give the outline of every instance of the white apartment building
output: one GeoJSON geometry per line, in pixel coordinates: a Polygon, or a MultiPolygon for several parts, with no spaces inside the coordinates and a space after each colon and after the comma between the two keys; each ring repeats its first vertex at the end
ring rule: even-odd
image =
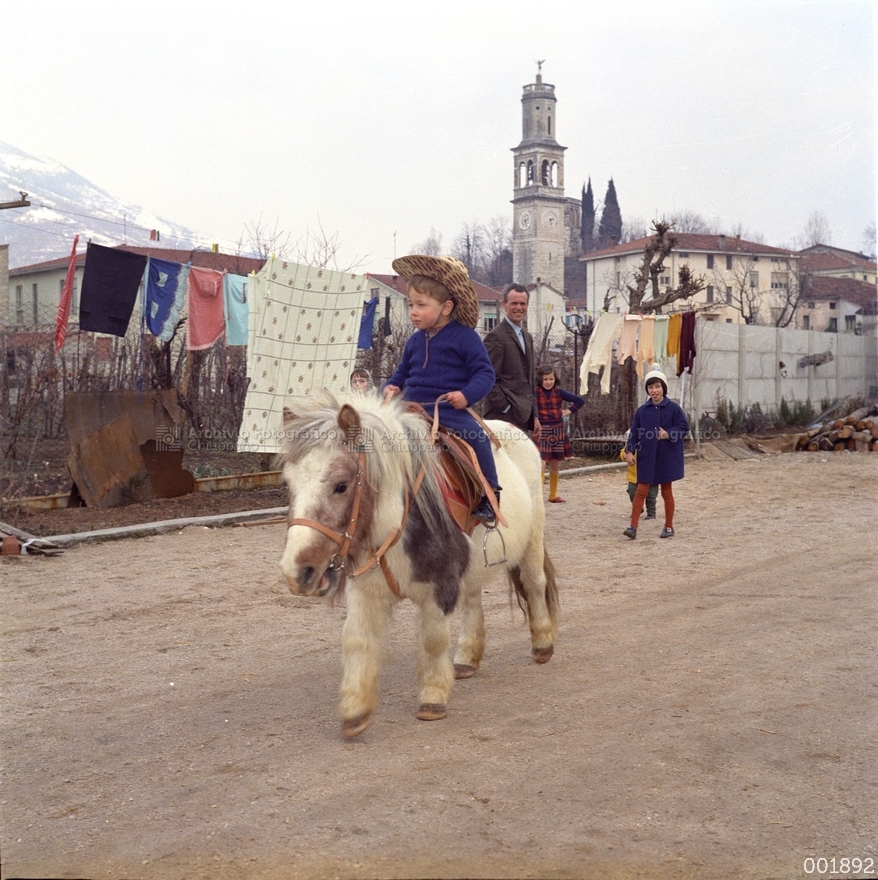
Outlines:
{"type": "MultiPolygon", "coordinates": [[[[661,310],[665,313],[695,308],[703,319],[710,321],[772,325],[784,319],[797,295],[799,255],[795,252],[723,235],[678,233],[676,246],[667,259],[659,279],[660,290],[678,286],[680,267],[687,265],[695,276],[703,279],[706,288],[696,297],[674,303],[661,310]]],[[[579,258],[586,267],[586,310],[592,316],[604,310],[623,313],[628,310],[629,290],[641,265],[648,237],[590,253],[579,258]]]]}

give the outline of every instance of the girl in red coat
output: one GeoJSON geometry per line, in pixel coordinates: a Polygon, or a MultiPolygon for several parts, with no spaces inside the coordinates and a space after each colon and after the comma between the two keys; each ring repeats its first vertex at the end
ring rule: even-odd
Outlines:
{"type": "Polygon", "coordinates": [[[562,460],[573,457],[573,451],[565,422],[562,404],[566,402],[570,405],[570,412],[574,413],[584,405],[584,398],[561,389],[559,376],[553,366],[541,366],[537,371],[537,387],[535,392],[538,419],[542,430],[539,440],[539,447],[542,459],[549,467],[549,492],[548,501],[554,503],[565,503],[564,499],[557,495],[560,464],[562,460]]]}

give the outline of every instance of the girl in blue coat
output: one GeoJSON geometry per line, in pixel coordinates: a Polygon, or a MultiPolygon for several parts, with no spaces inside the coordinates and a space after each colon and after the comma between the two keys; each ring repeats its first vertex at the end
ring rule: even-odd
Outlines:
{"type": "Polygon", "coordinates": [[[636,452],[637,487],[632,506],[631,525],[623,532],[628,538],[635,539],[639,519],[651,484],[659,483],[665,511],[665,525],[659,537],[668,538],[674,535],[673,520],[675,509],[672,482],[684,477],[684,440],[689,431],[689,424],[681,407],[667,398],[667,381],[658,364],[653,364],[652,369],[645,377],[645,385],[649,400],[636,410],[625,449],[627,464],[634,465],[636,452]]]}

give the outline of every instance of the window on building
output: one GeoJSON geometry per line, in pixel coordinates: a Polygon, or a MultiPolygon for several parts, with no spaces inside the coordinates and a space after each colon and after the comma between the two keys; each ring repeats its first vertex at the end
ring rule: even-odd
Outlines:
{"type": "Polygon", "coordinates": [[[726,269],[731,271],[732,267],[732,256],[727,254],[726,259],[726,269]]]}
{"type": "Polygon", "coordinates": [[[714,303],[714,285],[708,285],[706,291],[706,303],[714,303]]]}
{"type": "Polygon", "coordinates": [[[726,303],[731,305],[732,301],[732,286],[726,286],[726,303]]]}
{"type": "Polygon", "coordinates": [[[751,271],[749,274],[749,287],[752,289],[758,289],[759,285],[759,275],[758,271],[751,271]]]}
{"type": "Polygon", "coordinates": [[[816,306],[815,305],[813,301],[807,303],[807,307],[810,309],[812,309],[816,306]]]}
{"type": "Polygon", "coordinates": [[[708,254],[706,258],[707,262],[707,269],[714,269],[714,254],[708,254]]]}
{"type": "Polygon", "coordinates": [[[485,316],[483,320],[484,328],[486,332],[493,330],[497,326],[498,322],[498,318],[495,316],[485,316]]]}
{"type": "Polygon", "coordinates": [[[678,255],[683,259],[688,259],[690,255],[688,252],[682,252],[678,255]]]}
{"type": "Polygon", "coordinates": [[[845,332],[855,332],[856,328],[856,315],[846,315],[845,318],[845,332]]]}
{"type": "Polygon", "coordinates": [[[35,325],[39,323],[38,301],[38,284],[33,282],[32,289],[32,300],[33,324],[35,325]]]}
{"type": "Polygon", "coordinates": [[[785,290],[789,288],[789,277],[787,273],[779,272],[771,272],[771,289],[781,289],[785,290]]]}
{"type": "Polygon", "coordinates": [[[835,310],[837,305],[836,302],[830,302],[829,305],[829,309],[831,310],[835,310]]]}
{"type": "Polygon", "coordinates": [[[803,329],[808,330],[810,329],[810,315],[804,315],[802,319],[803,329]]]}
{"type": "Polygon", "coordinates": [[[729,324],[733,323],[732,319],[730,318],[726,318],[725,321],[725,323],[729,324]]]}
{"type": "Polygon", "coordinates": [[[660,285],[670,286],[671,282],[671,278],[670,275],[661,275],[660,278],[660,285]]]}
{"type": "Polygon", "coordinates": [[[827,328],[827,332],[837,332],[838,327],[837,326],[837,318],[832,316],[829,320],[827,328]]]}
{"type": "Polygon", "coordinates": [[[16,323],[20,325],[24,323],[23,298],[23,285],[16,285],[16,323]]]}

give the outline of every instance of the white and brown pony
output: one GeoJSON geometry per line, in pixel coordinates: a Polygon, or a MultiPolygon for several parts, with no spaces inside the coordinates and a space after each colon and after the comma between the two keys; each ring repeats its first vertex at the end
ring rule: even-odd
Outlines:
{"type": "Polygon", "coordinates": [[[340,710],[343,737],[355,737],[367,727],[378,704],[381,653],[393,606],[404,597],[417,604],[420,612],[418,659],[419,719],[443,719],[454,679],[470,677],[478,670],[484,651],[485,636],[481,589],[488,574],[486,554],[505,560],[510,585],[530,626],[533,659],[544,664],[552,655],[558,620],[558,596],[553,567],[545,549],[540,455],[526,434],[503,422],[489,423],[503,446],[495,452],[505,524],[486,538],[484,525],[477,526],[471,538],[459,529],[445,507],[439,482],[438,459],[426,421],[397,402],[388,404],[372,396],[340,399],[327,395],[298,398],[284,414],[283,475],[290,494],[287,535],[281,566],[293,594],[329,598],[344,589],[348,609],[342,635],[343,669],[340,710]],[[450,657],[448,616],[457,606],[461,612],[460,634],[453,662],[450,657]]]}

